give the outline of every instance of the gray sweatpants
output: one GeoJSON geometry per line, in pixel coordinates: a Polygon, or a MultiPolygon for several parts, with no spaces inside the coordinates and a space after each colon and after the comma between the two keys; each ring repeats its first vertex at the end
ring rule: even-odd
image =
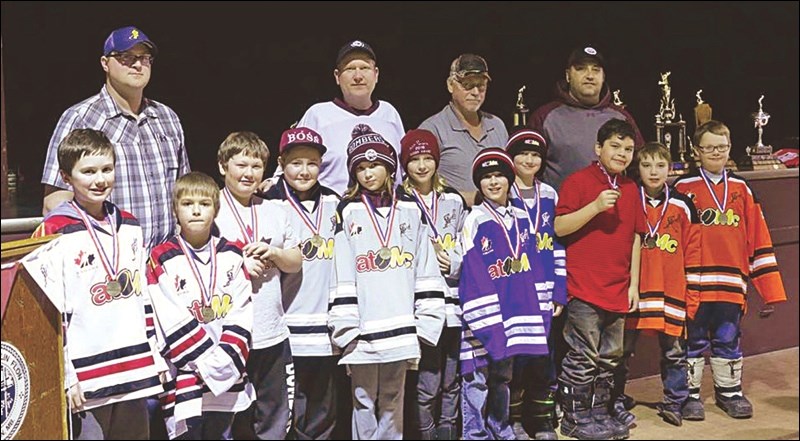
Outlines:
{"type": "Polygon", "coordinates": [[[403,440],[403,415],[404,393],[406,374],[409,364],[406,360],[396,362],[372,364],[355,364],[347,365],[351,376],[353,399],[352,433],[353,439],[364,440],[403,440]]]}

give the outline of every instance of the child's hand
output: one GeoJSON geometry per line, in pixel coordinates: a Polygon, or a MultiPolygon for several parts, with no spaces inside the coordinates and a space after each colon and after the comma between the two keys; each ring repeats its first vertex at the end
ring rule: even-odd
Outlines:
{"type": "Polygon", "coordinates": [[[617,201],[621,195],[621,192],[618,190],[608,189],[601,192],[597,197],[595,201],[595,207],[597,208],[598,212],[602,212],[614,206],[617,201]]]}
{"type": "Polygon", "coordinates": [[[443,275],[446,275],[450,273],[451,263],[450,257],[446,251],[440,247],[434,247],[436,251],[436,255],[440,270],[443,275]]]}
{"type": "Polygon", "coordinates": [[[628,296],[629,308],[628,313],[634,312],[638,309],[639,297],[639,292],[638,287],[630,286],[628,292],[628,296]]]}
{"type": "Polygon", "coordinates": [[[266,265],[259,259],[252,256],[244,256],[244,266],[247,271],[248,275],[254,278],[260,278],[264,273],[266,269],[266,265]]]}
{"type": "Polygon", "coordinates": [[[67,393],[68,402],[70,403],[74,412],[83,410],[83,407],[86,401],[85,396],[80,387],[80,383],[76,383],[76,384],[70,387],[67,393]]]}
{"type": "Polygon", "coordinates": [[[256,259],[263,260],[262,257],[271,248],[270,245],[264,242],[254,242],[246,245],[243,248],[244,255],[247,256],[252,257],[256,259]]]}
{"type": "Polygon", "coordinates": [[[564,305],[555,302],[551,302],[552,304],[552,308],[553,314],[552,312],[553,317],[557,317],[560,316],[563,311],[564,305]]]}

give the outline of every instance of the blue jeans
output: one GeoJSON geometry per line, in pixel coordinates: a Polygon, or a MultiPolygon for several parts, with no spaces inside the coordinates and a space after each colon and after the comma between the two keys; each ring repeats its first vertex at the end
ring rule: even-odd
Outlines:
{"type": "Polygon", "coordinates": [[[688,339],[687,344],[688,358],[697,358],[702,357],[704,352],[710,348],[712,356],[730,360],[735,360],[743,357],[740,345],[741,330],[740,325],[743,311],[741,305],[724,302],[701,302],[693,320],[687,320],[688,339]]]}
{"type": "Polygon", "coordinates": [[[593,384],[597,378],[611,377],[615,368],[621,361],[623,353],[624,314],[607,311],[576,298],[569,301],[567,323],[564,329],[564,337],[569,348],[562,364],[562,371],[559,379],[562,384],[573,386],[583,386],[593,384]]]}
{"type": "Polygon", "coordinates": [[[513,370],[513,357],[499,361],[491,361],[488,366],[477,369],[473,372],[462,376],[462,392],[463,440],[485,440],[489,439],[512,440],[516,438],[510,423],[509,412],[510,398],[509,385],[513,370]]]}
{"type": "MultiPolygon", "coordinates": [[[[668,335],[660,332],[658,338],[661,351],[661,359],[660,363],[664,397],[664,404],[682,404],[689,396],[688,382],[688,367],[686,353],[686,343],[683,338],[668,335]]],[[[613,399],[624,393],[628,370],[627,362],[635,350],[636,343],[640,334],[640,330],[624,330],[624,355],[622,360],[615,371],[615,386],[613,399]]]]}
{"type": "Polygon", "coordinates": [[[433,347],[421,344],[421,359],[419,364],[415,394],[411,396],[416,399],[409,418],[415,430],[428,433],[432,433],[438,427],[446,427],[454,429],[457,425],[459,401],[461,390],[458,371],[461,333],[461,328],[449,328],[445,327],[437,345],[433,347]]]}

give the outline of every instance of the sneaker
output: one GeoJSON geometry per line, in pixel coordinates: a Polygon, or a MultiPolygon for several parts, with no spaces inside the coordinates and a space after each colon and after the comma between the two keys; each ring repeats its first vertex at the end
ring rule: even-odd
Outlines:
{"type": "Polygon", "coordinates": [[[682,417],[687,420],[694,421],[703,421],[705,417],[704,405],[700,400],[695,398],[689,397],[684,404],[682,410],[682,417]]]}
{"type": "Polygon", "coordinates": [[[724,411],[731,417],[741,419],[751,418],[753,414],[753,410],[752,405],[747,398],[742,395],[734,395],[730,397],[726,397],[720,394],[715,394],[716,401],[716,405],[724,411]]]}
{"type": "Polygon", "coordinates": [[[656,407],[658,415],[666,422],[675,426],[682,426],[682,416],[681,409],[679,405],[672,404],[658,403],[656,407]]]}
{"type": "Polygon", "coordinates": [[[618,397],[616,401],[622,401],[623,404],[626,410],[630,410],[634,408],[637,404],[636,400],[632,397],[624,393],[618,397]]]}
{"type": "Polygon", "coordinates": [[[611,412],[611,416],[615,419],[621,424],[629,428],[632,428],[636,426],[636,416],[627,410],[622,401],[615,401],[613,408],[611,412]]]}

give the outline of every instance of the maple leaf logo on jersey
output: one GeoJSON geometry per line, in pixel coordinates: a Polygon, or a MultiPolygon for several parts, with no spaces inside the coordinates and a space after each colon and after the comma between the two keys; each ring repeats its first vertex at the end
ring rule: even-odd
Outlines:
{"type": "Polygon", "coordinates": [[[86,254],[82,249],[74,260],[74,264],[80,268],[84,268],[93,264],[95,258],[93,254],[88,254],[88,257],[86,254]],[[86,259],[83,257],[86,256],[86,259]]]}
{"type": "Polygon", "coordinates": [[[186,283],[186,279],[182,279],[178,276],[176,274],[174,282],[175,288],[177,291],[181,291],[185,289],[186,283]]]}
{"type": "Polygon", "coordinates": [[[481,238],[481,249],[484,254],[492,251],[492,244],[491,240],[484,236],[484,237],[481,238]]]}

